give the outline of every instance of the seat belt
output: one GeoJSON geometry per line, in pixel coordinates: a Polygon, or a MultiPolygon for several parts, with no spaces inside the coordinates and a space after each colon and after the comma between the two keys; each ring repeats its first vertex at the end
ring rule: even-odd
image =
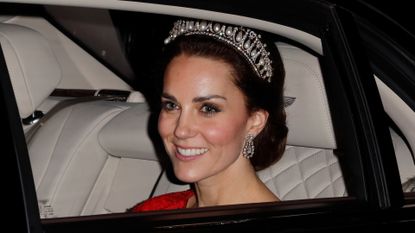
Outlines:
{"type": "Polygon", "coordinates": [[[60,102],[53,107],[41,118],[25,133],[26,143],[29,144],[29,143],[39,128],[43,126],[48,119],[49,119],[58,112],[63,109],[72,105],[74,105],[78,103],[95,101],[102,100],[108,100],[117,99],[117,97],[111,96],[89,96],[85,97],[82,97],[70,99],[67,99],[60,102]]]}

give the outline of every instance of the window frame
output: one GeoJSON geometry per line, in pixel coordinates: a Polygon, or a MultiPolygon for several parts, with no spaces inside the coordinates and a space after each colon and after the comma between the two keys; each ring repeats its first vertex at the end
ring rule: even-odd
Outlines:
{"type": "MultiPolygon", "coordinates": [[[[20,209],[24,209],[26,232],[96,232],[129,232],[135,229],[152,231],[167,230],[174,232],[185,230],[196,230],[210,232],[214,229],[220,231],[232,229],[255,229],[260,224],[271,224],[270,229],[288,230],[290,229],[311,231],[326,228],[373,229],[386,218],[380,214],[370,217],[380,209],[392,209],[401,207],[403,198],[397,187],[399,178],[391,140],[383,120],[378,120],[375,116],[382,110],[379,94],[375,91],[371,91],[376,85],[370,77],[369,61],[357,54],[361,45],[353,19],[349,13],[332,4],[298,0],[281,2],[282,6],[272,13],[264,14],[258,9],[247,12],[241,7],[254,2],[240,4],[240,8],[229,7],[227,12],[240,14],[280,23],[300,29],[322,38],[325,55],[321,60],[324,74],[326,84],[329,88],[328,97],[336,96],[346,105],[341,108],[335,103],[330,103],[331,107],[339,112],[334,115],[335,125],[345,119],[351,127],[346,132],[340,133],[355,139],[342,145],[346,150],[348,155],[352,154],[353,158],[345,158],[341,161],[346,164],[343,168],[349,178],[358,180],[347,185],[357,186],[352,193],[353,197],[289,201],[275,204],[249,204],[221,207],[211,207],[200,210],[163,211],[155,213],[129,214],[116,214],[40,220],[37,205],[26,145],[20,123],[16,104],[8,77],[1,79],[3,109],[7,109],[8,129],[7,133],[11,141],[8,145],[10,158],[9,162],[16,165],[15,172],[18,172],[20,186],[15,189],[24,204],[20,209]],[[300,17],[286,14],[287,9],[298,10],[300,17]],[[385,169],[386,165],[391,165],[392,169],[385,169]],[[300,221],[302,226],[294,225],[300,221]],[[302,2],[308,6],[299,6],[302,2]],[[317,219],[326,219],[324,223],[317,219]],[[330,223],[328,219],[336,220],[330,223]]],[[[203,5],[207,9],[223,9],[225,2],[215,1],[215,4],[203,5]]],[[[186,2],[191,7],[195,7],[203,1],[186,2]]],[[[173,5],[181,3],[183,1],[171,1],[173,5]]],[[[0,62],[0,67],[5,67],[4,60],[0,62]]],[[[145,1],[156,3],[165,1],[145,1]]],[[[335,129],[341,131],[345,129],[335,129]]]]}
{"type": "MultiPolygon", "coordinates": [[[[359,13],[354,16],[359,33],[361,36],[365,51],[369,60],[369,63],[374,75],[382,81],[389,88],[411,109],[415,112],[415,100],[413,97],[413,90],[415,90],[415,68],[413,65],[414,55],[414,51],[412,47],[408,45],[409,41],[414,41],[415,37],[403,28],[396,24],[389,22],[379,21],[383,24],[377,24],[362,17],[359,13]],[[378,25],[383,25],[382,29],[378,25]]],[[[391,118],[384,111],[385,118],[389,121],[385,124],[395,130],[405,143],[414,157],[414,150],[401,130],[391,118]]],[[[415,204],[415,193],[404,193],[405,199],[406,205],[415,204]]],[[[373,20],[376,20],[380,17],[377,15],[373,20]]]]}

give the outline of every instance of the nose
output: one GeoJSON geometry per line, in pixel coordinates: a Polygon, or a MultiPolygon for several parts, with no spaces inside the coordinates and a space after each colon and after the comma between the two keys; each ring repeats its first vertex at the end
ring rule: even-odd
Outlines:
{"type": "Polygon", "coordinates": [[[174,132],[174,134],[177,138],[182,139],[190,138],[196,135],[195,127],[195,123],[194,116],[190,115],[192,114],[185,111],[182,111],[179,116],[177,120],[176,125],[174,132]]]}

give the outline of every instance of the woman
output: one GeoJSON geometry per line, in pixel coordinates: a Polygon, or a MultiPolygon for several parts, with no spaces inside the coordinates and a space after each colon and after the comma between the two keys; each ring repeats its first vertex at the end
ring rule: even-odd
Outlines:
{"type": "Polygon", "coordinates": [[[280,200],[264,184],[257,176],[256,172],[276,162],[284,152],[287,133],[283,99],[284,71],[280,55],[274,46],[267,46],[260,35],[249,29],[220,23],[192,20],[178,20],[166,40],[165,57],[166,59],[163,80],[162,106],[158,122],[158,129],[172,164],[175,175],[181,181],[193,184],[192,189],[183,192],[171,193],[156,197],[138,204],[129,210],[134,212],[248,203],[271,202],[280,200]]]}

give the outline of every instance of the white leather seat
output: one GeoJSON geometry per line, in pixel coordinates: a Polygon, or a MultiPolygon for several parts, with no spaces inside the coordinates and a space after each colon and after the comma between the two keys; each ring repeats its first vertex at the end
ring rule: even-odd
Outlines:
{"type": "MultiPolygon", "coordinates": [[[[50,118],[36,133],[29,143],[28,148],[39,205],[41,218],[87,215],[102,213],[123,212],[138,200],[148,198],[161,171],[159,164],[147,135],[147,123],[148,113],[146,104],[104,101],[94,101],[74,105],[64,108],[50,118]],[[126,116],[130,120],[127,128],[120,128],[117,122],[124,121],[126,116]],[[139,143],[134,142],[128,147],[124,140],[138,139],[139,143]],[[131,152],[128,148],[138,146],[140,142],[144,144],[131,152]],[[130,129],[134,129],[134,136],[128,135],[130,129]]],[[[61,78],[60,67],[48,42],[40,33],[31,29],[17,25],[0,23],[0,39],[9,71],[21,118],[26,118],[38,109],[60,82],[61,78]]]]}
{"type": "MultiPolygon", "coordinates": [[[[118,159],[118,166],[116,170],[113,169],[114,175],[108,190],[108,197],[102,207],[105,211],[113,213],[118,212],[123,212],[128,208],[140,201],[149,198],[162,171],[159,159],[156,155],[153,144],[148,135],[148,126],[149,112],[146,104],[135,104],[135,105],[119,114],[115,117],[102,128],[99,134],[99,143],[109,156],[114,157],[118,159]]],[[[92,211],[94,213],[98,212],[92,211]]]]}
{"type": "Polygon", "coordinates": [[[332,197],[339,197],[347,195],[341,170],[337,159],[333,152],[336,147],[336,143],[325,89],[318,59],[306,52],[296,47],[285,44],[278,44],[286,71],[286,82],[285,95],[295,97],[295,102],[287,108],[287,123],[289,130],[286,150],[280,161],[268,168],[258,172],[259,176],[266,184],[280,199],[285,200],[332,197]]]}
{"type": "MultiPolygon", "coordinates": [[[[259,171],[258,175],[261,179],[281,200],[286,200],[331,197],[338,197],[347,195],[340,167],[337,159],[333,152],[336,145],[329,108],[318,59],[306,52],[296,47],[279,42],[278,46],[286,69],[286,76],[285,95],[296,98],[294,103],[286,109],[287,113],[287,123],[289,130],[286,150],[280,161],[266,169],[259,171]]],[[[163,174],[155,191],[154,195],[183,190],[189,188],[188,185],[175,184],[169,180],[167,175],[163,174]]]]}
{"type": "Polygon", "coordinates": [[[148,198],[161,172],[161,168],[147,133],[147,128],[149,112],[145,103],[123,103],[107,101],[96,101],[74,105],[62,110],[47,122],[37,133],[32,140],[29,150],[41,214],[43,218],[86,215],[123,212],[138,201],[148,198]]]}
{"type": "Polygon", "coordinates": [[[38,32],[28,28],[16,25],[0,23],[0,40],[11,80],[21,119],[31,115],[36,109],[52,92],[61,80],[61,70],[47,41],[38,32]]]}
{"type": "Polygon", "coordinates": [[[42,217],[52,217],[75,216],[82,214],[89,198],[93,194],[95,182],[102,176],[108,166],[109,160],[107,153],[99,144],[97,139],[99,130],[111,119],[120,112],[129,107],[123,106],[107,101],[96,101],[81,104],[77,104],[63,109],[47,121],[37,132],[33,137],[28,147],[36,189],[42,217]]]}

